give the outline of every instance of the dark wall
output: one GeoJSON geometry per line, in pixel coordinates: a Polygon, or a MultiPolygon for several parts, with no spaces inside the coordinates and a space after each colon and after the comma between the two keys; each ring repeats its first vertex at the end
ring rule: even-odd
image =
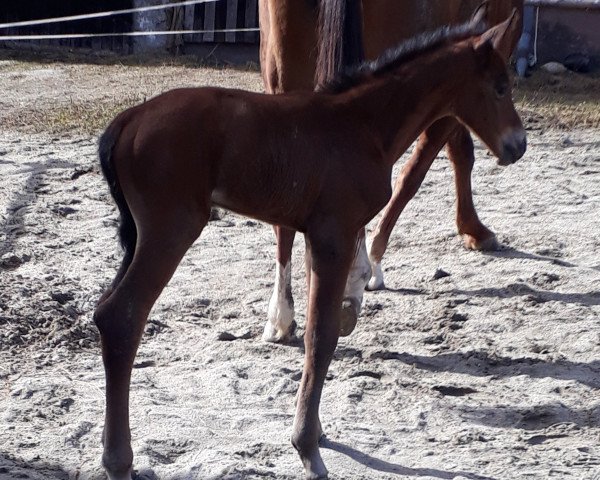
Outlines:
{"type": "Polygon", "coordinates": [[[563,62],[568,55],[575,53],[581,53],[590,57],[594,69],[600,68],[600,10],[590,10],[546,7],[540,9],[539,22],[538,53],[538,63],[542,64],[551,61],[563,62]]]}
{"type": "MultiPolygon", "coordinates": [[[[132,7],[132,0],[0,0],[0,23],[13,22],[75,15],[98,12],[127,9],[132,7]]],[[[18,27],[7,29],[0,29],[0,34],[5,35],[48,34],[95,33],[129,32],[132,28],[132,14],[124,14],[103,18],[81,20],[35,26],[18,27]]],[[[91,47],[99,43],[101,47],[121,49],[127,46],[128,40],[119,37],[119,40],[106,38],[101,39],[53,40],[33,42],[37,43],[55,45],[63,45],[77,47],[91,47]]]]}
{"type": "MultiPolygon", "coordinates": [[[[66,16],[131,8],[132,0],[2,0],[0,7],[0,21],[5,22],[30,20],[66,16]]],[[[84,20],[59,24],[54,24],[19,28],[19,32],[44,33],[48,31],[66,33],[99,33],[113,31],[118,28],[122,28],[122,31],[131,31],[131,13],[107,18],[84,20]]]]}

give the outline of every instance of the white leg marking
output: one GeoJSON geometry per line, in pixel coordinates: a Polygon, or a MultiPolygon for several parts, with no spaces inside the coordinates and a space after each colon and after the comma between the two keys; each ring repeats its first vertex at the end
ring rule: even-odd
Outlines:
{"type": "Polygon", "coordinates": [[[385,288],[382,268],[380,263],[371,263],[372,275],[368,283],[367,288],[369,290],[380,290],[385,288]]]}
{"type": "MultiPolygon", "coordinates": [[[[385,288],[384,281],[383,273],[381,263],[376,261],[369,253],[369,260],[371,269],[371,277],[367,285],[367,290],[380,290],[385,288]]],[[[368,248],[369,252],[371,251],[371,246],[372,240],[370,236],[368,242],[369,243],[368,248]]]]}
{"type": "Polygon", "coordinates": [[[351,298],[356,299],[359,306],[361,305],[365,287],[371,272],[371,268],[366,248],[365,239],[364,237],[359,240],[356,254],[348,276],[344,294],[344,299],[351,298]]]}
{"type": "Polygon", "coordinates": [[[364,237],[359,240],[355,257],[349,273],[344,293],[342,308],[342,315],[340,331],[340,335],[345,336],[350,334],[354,328],[361,310],[364,291],[371,273],[371,267],[366,249],[364,237]]]}
{"type": "Polygon", "coordinates": [[[294,319],[294,304],[291,289],[291,260],[287,265],[283,266],[277,262],[276,267],[276,273],[274,289],[268,305],[267,319],[262,337],[264,341],[271,342],[279,342],[288,339],[294,319]]]}

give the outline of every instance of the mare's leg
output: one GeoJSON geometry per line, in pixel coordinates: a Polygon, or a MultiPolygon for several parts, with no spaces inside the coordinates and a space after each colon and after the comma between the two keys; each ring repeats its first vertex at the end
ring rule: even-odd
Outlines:
{"type": "Polygon", "coordinates": [[[291,287],[291,262],[293,243],[295,235],[295,231],[281,226],[274,226],[277,241],[276,272],[275,282],[273,292],[269,302],[267,320],[263,334],[263,340],[270,342],[283,342],[288,340],[293,333],[295,328],[294,315],[294,304],[291,287]]]}
{"type": "Polygon", "coordinates": [[[459,234],[462,235],[465,246],[470,249],[479,250],[494,250],[498,248],[498,244],[495,234],[484,225],[479,219],[473,202],[471,182],[471,175],[474,162],[474,150],[472,138],[466,128],[459,126],[453,131],[448,140],[447,151],[455,172],[455,181],[457,200],[456,221],[459,234]]]}
{"type": "Polygon", "coordinates": [[[303,373],[297,397],[296,413],[291,441],[298,451],[305,468],[307,479],[327,478],[327,471],[319,453],[318,441],[322,433],[319,418],[319,405],[325,377],[337,343],[339,334],[341,310],[340,308],[347,276],[355,252],[356,234],[344,235],[340,232],[332,233],[330,229],[320,228],[311,230],[307,235],[307,244],[312,258],[310,284],[310,295],[308,300],[306,332],[304,336],[305,348],[305,360],[303,373]]]}
{"type": "Polygon", "coordinates": [[[130,480],[133,455],[130,443],[129,412],[129,389],[132,366],[148,315],[154,303],[174,272],[184,254],[200,233],[208,218],[208,213],[200,224],[197,218],[180,218],[178,222],[171,216],[168,221],[149,226],[141,232],[133,259],[129,268],[124,267],[119,273],[110,293],[103,297],[94,314],[94,320],[100,332],[106,379],[106,413],[103,440],[104,444],[103,463],[110,480],[130,480]]]}
{"type": "Polygon", "coordinates": [[[365,230],[363,227],[359,233],[353,262],[349,272],[342,302],[342,311],[340,327],[340,336],[347,336],[355,329],[361,309],[364,291],[371,274],[371,267],[365,244],[365,230]]]}
{"type": "Polygon", "coordinates": [[[435,158],[447,140],[450,134],[457,124],[456,120],[445,118],[434,123],[424,132],[419,137],[412,156],[402,170],[395,183],[392,196],[390,200],[384,209],[382,216],[377,226],[370,236],[369,254],[372,270],[372,276],[367,285],[368,290],[376,290],[384,288],[383,272],[381,266],[381,261],[387,247],[391,233],[401,213],[407,204],[416,194],[435,158]]]}

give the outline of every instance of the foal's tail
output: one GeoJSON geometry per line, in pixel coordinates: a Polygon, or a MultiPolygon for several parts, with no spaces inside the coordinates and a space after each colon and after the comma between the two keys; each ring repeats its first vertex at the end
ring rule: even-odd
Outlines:
{"type": "Polygon", "coordinates": [[[119,121],[119,117],[112,122],[99,139],[98,148],[101,168],[104,176],[107,182],[112,196],[118,208],[120,215],[119,236],[121,245],[125,252],[121,270],[124,273],[132,261],[137,239],[137,229],[132,215],[120,185],[113,163],[113,149],[118,140],[124,125],[124,121],[119,121]]]}
{"type": "Polygon", "coordinates": [[[315,85],[320,86],[330,81],[347,68],[363,61],[364,57],[362,27],[362,15],[361,0],[320,0],[319,4],[318,37],[318,56],[315,77],[315,85]]]}

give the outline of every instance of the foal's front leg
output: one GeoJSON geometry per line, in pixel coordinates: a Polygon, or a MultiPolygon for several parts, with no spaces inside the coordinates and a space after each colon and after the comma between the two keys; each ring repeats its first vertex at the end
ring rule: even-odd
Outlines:
{"type": "Polygon", "coordinates": [[[318,442],[321,432],[319,409],[321,395],[326,374],[338,341],[341,311],[340,307],[347,277],[354,253],[356,242],[356,234],[327,236],[327,228],[322,227],[318,233],[308,232],[307,237],[307,244],[311,254],[310,288],[307,311],[307,323],[304,337],[305,347],[305,360],[303,374],[297,397],[297,403],[292,438],[292,443],[298,451],[305,468],[307,479],[327,478],[327,471],[319,452],[318,442]]]}

